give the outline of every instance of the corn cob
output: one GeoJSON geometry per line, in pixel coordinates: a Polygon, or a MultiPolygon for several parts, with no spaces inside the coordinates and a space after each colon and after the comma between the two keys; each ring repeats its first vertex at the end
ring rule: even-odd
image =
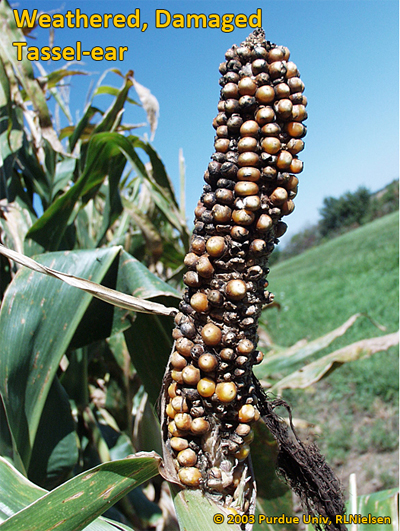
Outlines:
{"type": "Polygon", "coordinates": [[[260,417],[257,394],[253,384],[252,366],[262,361],[262,353],[257,350],[257,322],[263,306],[273,302],[273,296],[267,289],[268,257],[287,228],[281,218],[293,212],[299,174],[304,166],[297,156],[304,147],[306,128],[302,123],[307,117],[304,86],[296,65],[289,60],[289,49],[265,41],[263,30],[256,30],[241,45],[230,48],[219,68],[221,92],[217,115],[213,122],[216,133],[214,144],[215,151],[204,175],[205,184],[203,193],[195,211],[195,222],[190,251],[185,258],[186,272],[184,276],[186,287],[175,322],[173,334],[175,345],[166,371],[162,421],[164,436],[164,456],[171,464],[173,480],[183,486],[202,489],[226,505],[247,513],[255,495],[255,485],[250,462],[250,444],[253,438],[252,425],[260,417]]]}

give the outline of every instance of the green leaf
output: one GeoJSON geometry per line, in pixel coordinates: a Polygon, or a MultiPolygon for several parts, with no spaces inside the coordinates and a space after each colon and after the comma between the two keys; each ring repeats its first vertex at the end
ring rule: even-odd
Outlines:
{"type": "MultiPolygon", "coordinates": [[[[366,517],[369,515],[376,517],[390,517],[391,526],[387,524],[371,523],[359,523],[357,529],[359,531],[384,531],[397,530],[399,523],[398,507],[399,501],[399,489],[391,489],[357,497],[357,508],[356,513],[366,517]]],[[[350,511],[350,502],[347,503],[347,517],[349,517],[350,511]]]]}
{"type": "Polygon", "coordinates": [[[176,200],[175,195],[172,184],[166,171],[163,163],[157,153],[151,145],[150,143],[144,142],[140,139],[136,137],[134,142],[134,146],[142,148],[147,154],[149,156],[153,171],[152,174],[152,178],[158,185],[164,193],[165,197],[172,201],[174,205],[178,208],[178,204],[176,200]]]}
{"type": "Polygon", "coordinates": [[[266,529],[269,531],[282,531],[283,528],[287,531],[297,531],[298,527],[291,519],[295,516],[293,513],[293,509],[292,492],[288,488],[286,493],[276,498],[266,499],[257,496],[255,523],[252,531],[265,531],[266,529]],[[281,522],[275,523],[266,523],[266,517],[278,517],[285,521],[284,526],[281,522]]]}
{"type": "MultiPolygon", "coordinates": [[[[100,85],[94,92],[94,96],[102,94],[106,94],[111,95],[117,97],[121,90],[115,87],[104,85],[100,85]]],[[[140,105],[136,101],[131,98],[127,97],[126,100],[128,102],[135,105],[140,105]]]]}
{"type": "Polygon", "coordinates": [[[65,158],[65,159],[57,163],[53,182],[52,187],[52,192],[51,197],[54,201],[55,196],[62,190],[66,187],[69,182],[73,180],[73,174],[75,167],[76,163],[76,159],[72,158],[65,158]]]}
{"type": "Polygon", "coordinates": [[[234,513],[217,504],[212,500],[204,495],[200,490],[193,490],[187,489],[178,491],[174,486],[170,486],[178,519],[179,525],[181,531],[214,531],[217,529],[220,531],[240,531],[240,526],[228,523],[229,515],[234,517],[234,513]],[[223,515],[223,523],[216,525],[213,519],[216,514],[223,515]]]}
{"type": "Polygon", "coordinates": [[[0,522],[2,522],[43,496],[47,491],[35,485],[19,472],[4,458],[0,456],[0,522]]]}
{"type": "Polygon", "coordinates": [[[71,152],[74,150],[75,146],[79,139],[81,139],[83,135],[85,136],[84,140],[86,140],[86,136],[88,133],[92,134],[94,130],[94,125],[90,124],[90,121],[96,113],[103,114],[101,110],[93,106],[88,106],[85,111],[83,116],[76,126],[71,129],[65,127],[62,133],[62,137],[60,134],[60,138],[63,138],[65,136],[69,136],[70,131],[69,146],[71,152]]]}
{"type": "MultiPolygon", "coordinates": [[[[0,336],[5,340],[0,365],[0,389],[3,394],[9,424],[26,468],[30,463],[32,447],[47,395],[61,359],[68,347],[75,348],[106,337],[126,327],[121,321],[127,314],[99,301],[89,305],[91,296],[56,280],[32,273],[25,269],[19,272],[11,284],[3,303],[0,315],[0,336]]],[[[60,268],[115,286],[121,292],[133,293],[143,299],[157,297],[170,302],[171,297],[178,300],[179,294],[149,271],[146,267],[118,247],[87,251],[51,253],[40,257],[42,264],[53,264],[60,268]]],[[[154,326],[161,326],[162,338],[157,338],[157,348],[167,360],[171,344],[170,333],[172,322],[170,318],[158,320],[152,316],[143,321],[139,318],[135,326],[134,339],[141,334],[140,326],[154,336],[154,326]],[[158,349],[166,344],[167,350],[158,349]]],[[[144,340],[141,356],[149,347],[144,340]]],[[[137,342],[133,351],[142,344],[137,342]]],[[[160,371],[162,376],[164,362],[160,371]]]]}
{"type": "Polygon", "coordinates": [[[278,444],[272,436],[264,423],[260,421],[253,425],[254,436],[254,440],[251,445],[251,456],[254,472],[257,482],[257,494],[262,498],[266,500],[278,499],[286,494],[290,490],[288,486],[276,476],[276,464],[278,452],[278,444]]]}
{"type": "Polygon", "coordinates": [[[121,111],[124,107],[124,105],[127,99],[129,91],[133,84],[132,77],[134,72],[130,71],[126,74],[124,79],[124,83],[120,90],[117,93],[116,98],[114,102],[109,108],[104,115],[102,119],[96,127],[93,134],[111,130],[119,116],[121,111]]]}
{"type": "Polygon", "coordinates": [[[29,479],[35,483],[47,489],[51,489],[59,485],[62,481],[67,479],[78,461],[79,456],[75,426],[72,416],[68,396],[56,377],[48,394],[40,420],[33,448],[28,474],[29,479]]]}
{"type": "Polygon", "coordinates": [[[3,515],[10,517],[0,525],[1,531],[47,531],[54,528],[61,531],[78,531],[85,528],[91,531],[112,529],[111,525],[125,529],[129,528],[114,522],[108,527],[100,525],[111,522],[102,518],[94,527],[88,525],[130,491],[156,475],[161,458],[153,453],[142,453],[122,460],[106,463],[84,472],[50,492],[38,488],[23,477],[8,463],[0,457],[0,498],[3,515]]]}
{"type": "Polygon", "coordinates": [[[101,184],[108,174],[109,168],[120,164],[124,157],[120,149],[132,149],[128,140],[116,133],[102,133],[92,137],[90,142],[84,171],[78,180],[69,190],[54,201],[51,205],[30,229],[27,234],[27,238],[31,238],[48,250],[57,250],[61,241],[76,203],[81,197],[90,192],[96,187],[101,184]]]}
{"type": "Polygon", "coordinates": [[[66,66],[58,70],[53,71],[40,78],[41,82],[46,84],[48,89],[52,88],[57,86],[60,81],[66,77],[78,75],[88,75],[88,72],[77,70],[68,70],[68,64],[66,66]]]}
{"type": "Polygon", "coordinates": [[[9,156],[14,155],[20,149],[22,145],[23,131],[18,129],[13,129],[10,131],[4,131],[0,136],[0,148],[1,158],[3,163],[9,156]]]}
{"type": "MultiPolygon", "coordinates": [[[[87,308],[91,299],[90,295],[61,283],[57,280],[33,273],[26,269],[21,269],[9,287],[0,312],[0,337],[2,337],[2,355],[0,359],[0,386],[8,416],[9,423],[25,466],[29,466],[32,448],[45,401],[62,356],[66,350],[83,315],[87,308]]],[[[100,282],[118,253],[120,248],[86,251],[49,254],[40,257],[41,263],[50,265],[54,263],[61,268],[78,273],[85,277],[90,277],[95,281],[100,282]]]]}
{"type": "Polygon", "coordinates": [[[26,475],[26,471],[21,458],[18,451],[15,439],[12,433],[8,420],[3,398],[0,392],[0,435],[1,433],[0,442],[0,455],[10,460],[16,467],[18,471],[26,475]]]}
{"type": "Polygon", "coordinates": [[[171,318],[162,316],[146,316],[137,313],[134,325],[124,332],[125,340],[134,366],[146,390],[153,405],[157,402],[160,391],[165,368],[171,351],[172,343],[171,333],[172,327],[172,322],[171,318]]]}

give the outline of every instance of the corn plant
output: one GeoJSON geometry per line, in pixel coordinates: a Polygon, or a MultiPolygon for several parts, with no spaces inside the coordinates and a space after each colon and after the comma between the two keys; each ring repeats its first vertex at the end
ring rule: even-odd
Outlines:
{"type": "MultiPolygon", "coordinates": [[[[74,125],[60,86],[65,78],[80,72],[63,69],[35,77],[29,61],[16,62],[11,42],[24,38],[15,27],[7,2],[1,2],[0,77],[1,147],[0,202],[1,272],[2,303],[0,317],[1,354],[0,359],[1,434],[0,527],[6,529],[144,529],[155,526],[174,529],[178,524],[163,477],[171,481],[171,491],[181,529],[209,529],[217,512],[226,515],[220,529],[240,528],[238,522],[228,526],[228,516],[247,515],[242,527],[249,527],[253,509],[265,514],[291,513],[290,490],[275,477],[275,459],[280,452],[292,460],[295,453],[283,423],[278,419],[257,380],[252,402],[237,398],[241,426],[249,426],[258,409],[277,442],[262,423],[237,436],[227,456],[232,468],[219,470],[232,476],[230,483],[218,485],[218,473],[196,468],[208,483],[195,480],[180,472],[184,467],[174,453],[172,438],[165,434],[174,419],[192,399],[174,390],[170,405],[164,402],[173,382],[193,390],[202,379],[199,394],[204,397],[206,385],[215,385],[216,397],[227,405],[240,393],[239,380],[213,381],[215,354],[205,351],[194,357],[188,378],[175,375],[184,353],[174,348],[170,361],[172,316],[176,325],[173,337],[177,344],[191,326],[189,304],[200,317],[196,323],[202,340],[197,346],[211,347],[218,325],[201,321],[209,310],[201,305],[218,306],[218,288],[187,291],[177,311],[183,260],[189,269],[184,282],[191,289],[190,271],[208,280],[207,267],[223,267],[220,235],[209,234],[203,250],[200,223],[206,226],[207,201],[213,201],[216,168],[198,210],[197,232],[191,240],[165,169],[152,145],[129,132],[136,126],[122,124],[122,110],[126,104],[135,104],[128,94],[134,86],[141,100],[143,91],[130,71],[123,77],[121,89],[98,84],[80,120],[74,125]],[[56,132],[46,99],[51,94],[71,124],[56,132]],[[96,96],[104,92],[115,98],[105,113],[94,104],[96,96]],[[154,411],[163,381],[163,398],[161,404],[163,439],[154,411]],[[247,449],[254,432],[252,452],[259,493],[256,502],[254,477],[247,449]],[[202,370],[208,375],[193,384],[188,379],[202,370]],[[203,256],[208,260],[203,268],[197,266],[203,256]],[[17,262],[37,272],[16,268],[17,262]],[[99,517],[109,508],[108,518],[99,517]]],[[[243,233],[256,222],[269,245],[254,244],[251,252],[264,260],[285,227],[279,219],[282,212],[290,213],[297,183],[292,177],[283,177],[276,186],[265,187],[259,197],[239,187],[233,213],[235,241],[243,245],[243,233]],[[271,212],[251,216],[271,196],[271,212]]],[[[240,47],[231,49],[221,75],[227,76],[230,62],[243,64],[247,72],[252,58],[260,84],[259,103],[271,97],[264,57],[271,53],[269,64],[288,62],[288,49],[268,45],[259,31],[240,47]]],[[[293,137],[289,150],[277,145],[273,131],[267,126],[263,147],[268,162],[264,178],[273,181],[273,165],[278,161],[293,173],[302,170],[296,154],[302,147],[304,109],[296,108],[298,115],[286,133],[293,137]]],[[[227,134],[238,135],[237,113],[231,112],[235,124],[216,124],[215,163],[222,166],[221,154],[227,153],[227,134]]],[[[250,160],[254,123],[236,143],[244,146],[243,183],[255,184],[255,169],[250,160]]],[[[228,280],[226,295],[234,301],[243,300],[249,288],[240,275],[228,280]]],[[[290,63],[287,87],[293,86],[294,106],[304,104],[297,68],[290,63]]],[[[242,122],[250,111],[254,81],[243,78],[237,89],[244,92],[242,122]]],[[[196,459],[218,448],[218,429],[198,447],[196,459]]],[[[259,366],[260,378],[270,385],[275,372],[268,355],[259,366]]],[[[251,324],[252,338],[240,338],[243,357],[255,352],[255,321],[251,324]]],[[[207,415],[197,415],[197,424],[221,422],[205,401],[207,415]]],[[[287,110],[282,91],[274,109],[285,123],[287,110]]],[[[224,86],[223,106],[234,100],[232,78],[224,86]]],[[[186,442],[194,454],[196,439],[185,432],[186,442]]],[[[219,227],[226,209],[214,209],[219,227]]],[[[289,466],[280,465],[292,487],[289,466]]],[[[223,192],[225,206],[230,189],[227,185],[223,192]]],[[[234,432],[226,425],[226,442],[234,432]]],[[[279,389],[289,385],[283,381],[273,384],[279,389]]],[[[316,449],[311,454],[322,464],[316,449]]],[[[235,163],[227,160],[231,173],[235,163]]],[[[267,120],[263,110],[258,120],[267,120]]],[[[268,293],[264,302],[273,301],[268,293]]]]}

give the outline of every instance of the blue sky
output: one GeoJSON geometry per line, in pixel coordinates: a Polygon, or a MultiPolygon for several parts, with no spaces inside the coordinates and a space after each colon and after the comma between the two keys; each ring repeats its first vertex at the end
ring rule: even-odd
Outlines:
{"type": "MultiPolygon", "coordinates": [[[[289,228],[286,239],[306,226],[317,221],[324,196],[336,196],[364,185],[374,192],[398,177],[398,82],[399,78],[398,35],[399,8],[396,0],[324,0],[202,1],[86,1],[74,2],[31,0],[11,4],[16,8],[61,13],[80,7],[82,13],[122,13],[127,15],[139,7],[142,22],[148,22],[148,30],[106,28],[92,29],[55,29],[55,46],[75,46],[76,40],[81,40],[83,49],[99,46],[128,46],[124,62],[114,62],[85,60],[83,68],[98,75],[71,80],[72,108],[76,111],[83,108],[89,84],[107,68],[118,67],[123,73],[134,69],[136,80],[150,89],[160,103],[159,124],[154,143],[176,188],[179,180],[178,151],[182,147],[186,163],[186,211],[190,225],[203,183],[202,177],[213,152],[214,131],[211,124],[216,114],[220,88],[218,67],[229,47],[244,40],[252,28],[225,33],[218,29],[197,29],[155,28],[155,10],[166,9],[172,13],[236,13],[251,14],[262,8],[262,23],[268,40],[288,47],[305,83],[308,102],[306,148],[300,155],[305,167],[301,174],[295,212],[286,219],[289,228]]],[[[144,110],[129,106],[124,121],[131,123],[144,122],[144,110]]],[[[48,44],[49,30],[37,28],[33,33],[37,42],[29,40],[28,45],[42,46],[48,44]]],[[[120,86],[121,80],[112,73],[105,79],[109,85],[120,86]]],[[[57,69],[65,63],[59,61],[46,64],[48,70],[57,69]]],[[[97,99],[98,106],[105,108],[108,102],[103,95],[97,99]]],[[[149,133],[144,127],[138,134],[149,133]]]]}

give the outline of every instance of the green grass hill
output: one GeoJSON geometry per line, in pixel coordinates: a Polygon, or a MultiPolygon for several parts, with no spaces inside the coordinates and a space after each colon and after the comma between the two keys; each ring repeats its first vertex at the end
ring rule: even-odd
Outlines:
{"type": "MultiPolygon", "coordinates": [[[[342,337],[337,339],[329,349],[319,353],[318,357],[352,342],[397,331],[399,320],[399,212],[394,212],[305,252],[298,256],[272,266],[269,278],[269,288],[282,308],[265,310],[262,319],[274,343],[288,347],[303,338],[314,339],[336,328],[355,313],[364,312],[381,325],[385,326],[388,331],[382,332],[367,319],[361,319],[342,337]]],[[[319,445],[339,471],[346,486],[348,473],[355,470],[361,479],[360,494],[396,486],[398,481],[397,445],[398,439],[398,349],[392,348],[387,352],[378,353],[367,359],[346,364],[322,381],[304,391],[287,391],[283,396],[294,406],[294,415],[310,421],[318,421],[322,430],[319,445]]]]}

